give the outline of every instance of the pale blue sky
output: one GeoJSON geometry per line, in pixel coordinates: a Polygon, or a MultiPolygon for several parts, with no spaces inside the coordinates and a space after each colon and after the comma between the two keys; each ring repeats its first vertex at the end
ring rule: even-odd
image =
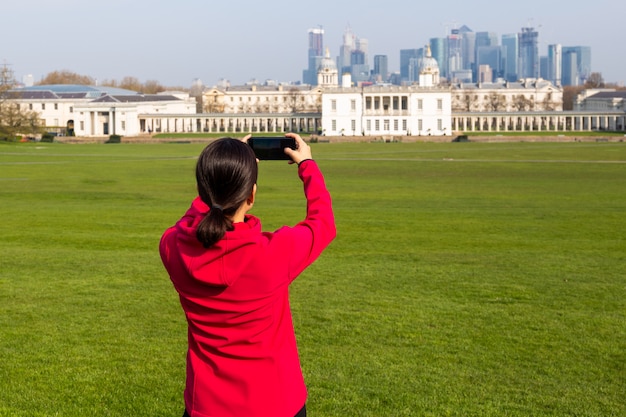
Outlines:
{"type": "Polygon", "coordinates": [[[446,27],[466,25],[474,31],[490,31],[499,34],[520,32],[521,27],[533,26],[539,30],[540,54],[545,55],[548,44],[559,43],[565,46],[591,46],[593,72],[601,72],[606,81],[626,83],[626,32],[623,27],[626,5],[625,0],[597,0],[582,3],[559,0],[528,0],[523,2],[476,0],[411,1],[387,0],[375,2],[346,2],[326,0],[298,2],[291,0],[231,0],[219,2],[207,0],[152,1],[140,0],[109,0],[102,2],[71,0],[21,0],[2,5],[2,13],[0,59],[13,69],[17,78],[30,73],[37,80],[52,71],[65,69],[102,80],[133,76],[141,81],[156,80],[167,86],[190,86],[195,77],[212,86],[221,78],[227,78],[234,84],[241,84],[253,78],[259,80],[298,81],[307,65],[307,29],[321,25],[325,31],[325,44],[333,57],[337,57],[345,28],[349,25],[357,36],[369,40],[370,66],[376,54],[388,55],[390,71],[399,70],[399,50],[423,47],[431,37],[444,37],[446,27]]]}

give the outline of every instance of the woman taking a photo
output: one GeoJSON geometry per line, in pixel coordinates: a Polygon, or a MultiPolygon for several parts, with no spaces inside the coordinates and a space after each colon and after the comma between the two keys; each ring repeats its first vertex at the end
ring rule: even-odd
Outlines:
{"type": "Polygon", "coordinates": [[[185,398],[186,417],[306,417],[306,391],[298,355],[288,296],[288,285],[320,255],[336,235],[330,196],[319,168],[312,158],[310,147],[298,135],[291,133],[286,135],[296,140],[296,149],[285,148],[285,152],[297,166],[298,175],[302,181],[307,205],[306,217],[294,226],[281,228],[273,232],[262,232],[260,220],[249,213],[256,199],[258,161],[245,139],[222,138],[210,143],[200,155],[196,168],[198,196],[183,217],[163,234],[160,244],[160,255],[179,297],[188,322],[188,344],[185,398]]]}

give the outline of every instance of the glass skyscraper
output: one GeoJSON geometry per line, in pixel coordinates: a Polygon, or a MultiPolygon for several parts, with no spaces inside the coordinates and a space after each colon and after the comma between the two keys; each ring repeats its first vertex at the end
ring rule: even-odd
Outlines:
{"type": "Polygon", "coordinates": [[[574,46],[566,47],[562,47],[563,65],[563,85],[582,85],[591,73],[591,48],[587,46],[574,46]]]}
{"type": "Polygon", "coordinates": [[[519,68],[518,73],[519,78],[539,78],[539,65],[538,36],[538,32],[531,28],[522,28],[522,32],[519,35],[519,60],[518,64],[519,68]]]}
{"type": "Polygon", "coordinates": [[[317,85],[317,70],[324,56],[324,49],[323,40],[324,30],[320,26],[319,28],[308,29],[308,68],[303,71],[303,83],[311,85],[317,85]]]}
{"type": "Polygon", "coordinates": [[[518,80],[518,40],[518,34],[504,34],[502,37],[502,46],[503,68],[504,79],[510,82],[514,82],[518,80]]]}

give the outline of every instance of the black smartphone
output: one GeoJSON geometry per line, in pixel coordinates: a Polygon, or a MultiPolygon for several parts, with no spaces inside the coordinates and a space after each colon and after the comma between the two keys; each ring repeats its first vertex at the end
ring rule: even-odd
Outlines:
{"type": "Polygon", "coordinates": [[[284,148],[296,149],[296,143],[294,138],[286,137],[253,137],[248,139],[248,143],[252,148],[256,156],[260,160],[288,160],[291,158],[284,153],[284,148]]]}

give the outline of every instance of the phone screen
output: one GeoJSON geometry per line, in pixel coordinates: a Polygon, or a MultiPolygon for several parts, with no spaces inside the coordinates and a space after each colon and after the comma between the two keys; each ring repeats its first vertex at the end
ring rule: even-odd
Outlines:
{"type": "Polygon", "coordinates": [[[256,156],[259,160],[288,160],[291,158],[284,153],[284,148],[296,149],[295,139],[286,137],[254,137],[249,139],[248,138],[248,143],[254,151],[256,156]]]}

